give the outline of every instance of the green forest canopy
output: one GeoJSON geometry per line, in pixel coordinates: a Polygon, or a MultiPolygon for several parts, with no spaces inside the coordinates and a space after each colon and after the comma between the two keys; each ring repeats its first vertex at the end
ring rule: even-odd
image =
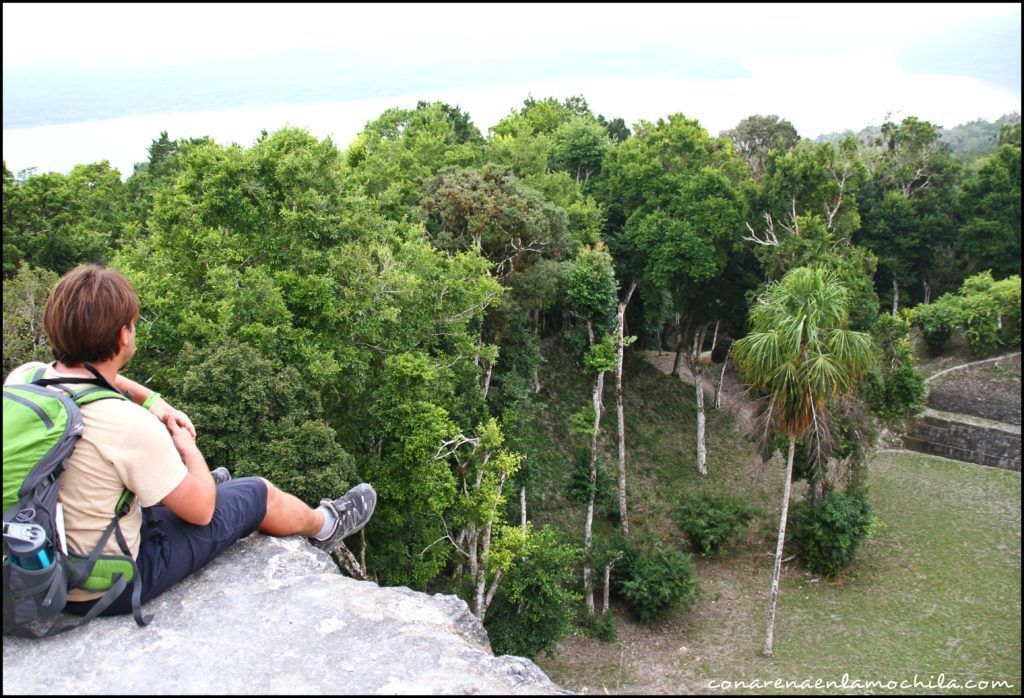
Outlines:
{"type": "Polygon", "coordinates": [[[60,274],[85,261],[110,264],[126,272],[140,293],[139,349],[130,371],[190,413],[201,430],[207,457],[237,474],[269,477],[311,503],[358,480],[372,481],[385,503],[367,529],[366,567],[384,583],[467,591],[461,547],[484,528],[496,538],[484,582],[504,572],[521,595],[529,585],[514,569],[547,569],[541,587],[562,604],[569,548],[529,545],[502,524],[515,520],[518,504],[508,493],[531,484],[530,455],[515,452],[521,415],[537,409],[535,388],[541,341],[555,336],[581,354],[588,345],[587,326],[612,332],[614,304],[601,299],[601,316],[574,269],[598,248],[610,254],[614,281],[605,296],[638,284],[625,321],[641,348],[660,348],[667,331],[716,322],[731,338],[744,336],[750,303],[767,284],[804,265],[829,267],[851,294],[851,329],[871,331],[888,309],[919,304],[957,290],[967,277],[989,269],[996,281],[1020,274],[1020,119],[1002,123],[995,142],[962,158],[938,126],[911,116],[857,137],[802,141],[791,123],[775,115],[751,116],[717,138],[683,113],[631,125],[593,113],[583,96],[528,100],[483,135],[459,107],[437,102],[384,111],[344,149],[294,128],[264,134],[250,147],[160,135],[126,181],[106,162],[77,165],[70,173],[12,174],[4,164],[4,369],[47,354],[40,319],[44,299],[60,274]],[[552,575],[541,558],[561,559],[562,573],[552,575]],[[515,561],[511,545],[540,557],[515,561]]]}

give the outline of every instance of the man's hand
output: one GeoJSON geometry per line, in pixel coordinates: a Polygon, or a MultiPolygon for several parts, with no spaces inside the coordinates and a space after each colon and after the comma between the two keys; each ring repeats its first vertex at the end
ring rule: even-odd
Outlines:
{"type": "MultiPolygon", "coordinates": [[[[148,408],[150,412],[166,425],[170,431],[172,421],[189,432],[194,439],[196,435],[196,431],[190,419],[185,413],[175,409],[159,396],[155,394],[148,408]]],[[[124,393],[137,396],[148,395],[152,390],[118,373],[113,383],[115,388],[124,393]]]]}
{"type": "Polygon", "coordinates": [[[149,406],[149,411],[167,426],[173,437],[174,432],[171,425],[173,425],[185,430],[190,434],[193,440],[196,438],[196,430],[189,417],[183,412],[172,407],[161,397],[156,397],[149,406]]]}
{"type": "Polygon", "coordinates": [[[170,416],[164,422],[167,427],[176,449],[183,460],[186,460],[186,455],[198,451],[198,449],[195,444],[195,438],[194,429],[191,431],[170,416]]]}

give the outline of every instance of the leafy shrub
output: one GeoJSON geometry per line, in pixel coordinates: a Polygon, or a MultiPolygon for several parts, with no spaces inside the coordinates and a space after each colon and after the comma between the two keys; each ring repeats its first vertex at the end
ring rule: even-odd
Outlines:
{"type": "Polygon", "coordinates": [[[716,555],[724,544],[743,535],[756,510],[736,498],[703,495],[698,498],[683,503],[678,514],[677,525],[686,536],[692,548],[703,555],[716,555]]]}
{"type": "Polygon", "coordinates": [[[653,543],[643,549],[630,544],[624,545],[625,555],[613,571],[613,585],[619,596],[625,600],[641,622],[649,622],[667,616],[677,605],[688,611],[699,596],[700,584],[689,556],[661,543],[653,543]]]}
{"type": "Polygon", "coordinates": [[[617,628],[615,622],[614,616],[610,611],[603,615],[596,615],[590,623],[589,630],[592,636],[604,642],[611,642],[615,640],[617,636],[617,628]]]}
{"type": "Polygon", "coordinates": [[[51,361],[53,357],[43,330],[43,315],[47,298],[59,280],[57,274],[49,270],[32,267],[23,261],[12,277],[3,279],[3,371],[5,375],[18,366],[29,361],[51,361]]]}
{"type": "Polygon", "coordinates": [[[851,563],[861,542],[868,536],[876,519],[867,501],[861,498],[833,490],[825,494],[817,506],[812,508],[805,501],[794,504],[792,516],[793,537],[808,568],[829,577],[836,576],[851,563]]]}
{"type": "Polygon", "coordinates": [[[542,650],[551,651],[571,627],[575,606],[580,600],[580,596],[568,588],[574,581],[572,570],[579,549],[562,541],[557,531],[546,526],[527,536],[525,548],[502,579],[496,595],[484,619],[494,654],[508,654],[533,658],[542,650]]]}
{"type": "MultiPolygon", "coordinates": [[[[579,505],[584,505],[588,503],[591,489],[590,478],[590,453],[580,450],[576,454],[573,468],[570,475],[566,490],[566,496],[569,501],[579,505]]],[[[596,465],[597,475],[594,486],[595,504],[598,508],[610,506],[613,497],[614,480],[599,458],[596,465]]]]}
{"type": "Polygon", "coordinates": [[[924,377],[912,364],[901,363],[889,371],[874,371],[868,377],[864,385],[865,395],[873,412],[884,419],[905,418],[917,413],[921,410],[926,392],[924,377]]]}
{"type": "Polygon", "coordinates": [[[934,303],[916,306],[913,310],[914,323],[920,327],[926,345],[931,355],[939,355],[948,348],[953,337],[958,321],[958,315],[956,303],[950,301],[951,297],[947,295],[934,303]]]}
{"type": "Polygon", "coordinates": [[[843,492],[862,498],[867,497],[867,464],[866,460],[867,450],[878,439],[878,431],[874,421],[858,401],[847,401],[837,409],[833,409],[830,427],[835,444],[835,456],[848,464],[841,483],[835,481],[833,485],[843,484],[843,492]]]}
{"type": "Polygon", "coordinates": [[[1020,275],[1014,275],[996,282],[989,271],[985,271],[966,279],[956,294],[945,294],[933,304],[917,306],[912,312],[914,322],[921,328],[926,343],[933,354],[941,353],[948,345],[956,327],[962,328],[972,352],[977,356],[982,356],[1020,343],[1021,293],[1020,275]]]}
{"type": "Polygon", "coordinates": [[[324,420],[318,393],[307,388],[297,369],[275,363],[247,344],[231,341],[220,346],[197,350],[188,344],[179,357],[182,378],[170,400],[189,414],[201,435],[202,448],[210,467],[225,466],[237,477],[261,476],[312,506],[325,497],[335,497],[345,492],[356,477],[354,459],[338,444],[335,432],[324,420]]]}
{"type": "Polygon", "coordinates": [[[916,369],[909,338],[910,322],[904,317],[883,313],[877,318],[873,334],[877,355],[874,367],[862,384],[864,398],[874,413],[884,419],[905,418],[917,413],[922,407],[925,395],[924,377],[916,369]]]}
{"type": "Polygon", "coordinates": [[[990,271],[966,279],[960,292],[963,296],[959,299],[961,320],[972,352],[979,357],[1020,343],[1021,284],[1019,276],[1013,276],[998,282],[993,282],[990,271]]]}

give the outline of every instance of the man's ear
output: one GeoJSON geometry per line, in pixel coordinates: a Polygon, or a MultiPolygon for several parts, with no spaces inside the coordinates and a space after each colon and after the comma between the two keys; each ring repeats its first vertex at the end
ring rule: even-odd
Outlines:
{"type": "Polygon", "coordinates": [[[119,335],[119,346],[123,347],[125,346],[129,346],[131,341],[131,328],[127,326],[123,326],[120,330],[119,335]]]}

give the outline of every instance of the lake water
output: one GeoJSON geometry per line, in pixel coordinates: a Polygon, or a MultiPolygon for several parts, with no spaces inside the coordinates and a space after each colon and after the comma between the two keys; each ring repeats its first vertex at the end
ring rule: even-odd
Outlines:
{"type": "Polygon", "coordinates": [[[136,163],[146,161],[149,144],[165,130],[171,139],[210,136],[220,144],[236,143],[249,148],[265,128],[269,133],[288,125],[307,129],[317,138],[329,137],[343,150],[367,123],[391,107],[414,108],[418,100],[439,100],[463,108],[483,134],[511,111],[521,107],[526,96],[563,98],[583,94],[595,114],[624,119],[631,127],[638,119],[655,120],[679,112],[696,119],[714,136],[751,114],[779,114],[793,122],[802,137],[850,129],[857,131],[880,120],[885,111],[879,105],[900,105],[899,115],[915,115],[947,127],[979,118],[993,120],[1012,110],[1020,111],[1019,96],[1008,100],[1005,92],[967,77],[893,75],[881,86],[870,71],[858,81],[844,82],[845,98],[833,100],[814,99],[802,105],[793,103],[785,78],[796,68],[780,64],[763,75],[755,74],[752,78],[711,81],[689,80],[675,72],[506,82],[499,86],[420,91],[416,93],[340,101],[194,111],[177,111],[109,119],[3,129],[3,157],[9,170],[15,173],[33,167],[38,171],[68,172],[74,165],[108,160],[127,179],[136,163]]]}
{"type": "Polygon", "coordinates": [[[306,128],[319,138],[330,136],[342,150],[367,122],[392,106],[415,106],[391,98],[342,103],[290,105],[211,111],[176,112],[74,123],[3,130],[3,156],[9,170],[16,173],[26,168],[34,168],[38,171],[68,172],[74,165],[108,160],[126,179],[133,171],[134,164],[148,160],[148,146],[165,130],[171,139],[207,136],[222,144],[235,142],[248,147],[259,137],[261,130],[273,131],[288,125],[306,128]]]}
{"type": "Polygon", "coordinates": [[[68,172],[74,165],[108,160],[126,178],[132,173],[134,164],[148,159],[147,148],[165,129],[171,139],[210,136],[219,144],[236,143],[249,148],[263,129],[272,132],[287,125],[305,128],[319,138],[329,137],[343,150],[368,122],[390,107],[414,108],[418,100],[440,100],[463,108],[483,134],[531,95],[535,97],[584,95],[595,113],[624,118],[628,125],[641,118],[653,120],[699,103],[701,112],[686,111],[688,116],[695,116],[713,133],[732,126],[745,114],[725,95],[728,85],[692,84],[670,73],[639,76],[608,76],[508,83],[495,87],[421,92],[417,94],[323,103],[312,103],[197,111],[179,111],[81,122],[3,129],[3,157],[9,170],[15,173],[33,167],[38,171],[68,172]]]}

